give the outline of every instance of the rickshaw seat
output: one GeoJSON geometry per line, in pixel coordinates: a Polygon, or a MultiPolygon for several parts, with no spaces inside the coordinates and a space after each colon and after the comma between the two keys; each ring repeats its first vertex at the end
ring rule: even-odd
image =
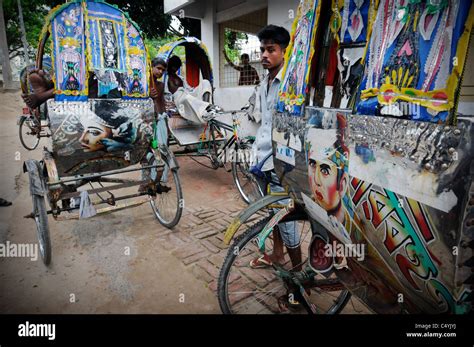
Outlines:
{"type": "Polygon", "coordinates": [[[211,84],[208,80],[204,79],[196,87],[192,88],[186,88],[187,91],[193,96],[201,100],[205,101],[210,102],[210,100],[206,100],[205,97],[206,93],[208,93],[212,96],[212,88],[211,84]]]}

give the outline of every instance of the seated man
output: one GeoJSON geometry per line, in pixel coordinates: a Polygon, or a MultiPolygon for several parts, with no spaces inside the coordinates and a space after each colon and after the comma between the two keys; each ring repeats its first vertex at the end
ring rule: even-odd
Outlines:
{"type": "Polygon", "coordinates": [[[176,74],[182,64],[181,59],[177,56],[171,56],[168,62],[168,90],[172,93],[174,102],[180,115],[191,122],[199,124],[205,123],[210,118],[214,117],[217,112],[221,111],[220,108],[194,96],[185,89],[183,80],[176,74]]]}

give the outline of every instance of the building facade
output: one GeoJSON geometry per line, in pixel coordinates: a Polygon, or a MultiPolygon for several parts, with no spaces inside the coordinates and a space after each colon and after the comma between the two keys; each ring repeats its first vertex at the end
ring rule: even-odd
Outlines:
{"type": "Polygon", "coordinates": [[[236,47],[237,57],[233,64],[240,65],[239,57],[242,52],[249,55],[251,65],[258,73],[260,80],[262,80],[265,72],[262,68],[260,62],[259,42],[256,36],[259,30],[268,24],[273,24],[285,27],[289,32],[300,0],[164,0],[164,13],[199,19],[201,22],[201,39],[207,47],[213,67],[215,93],[214,98],[215,103],[227,109],[238,109],[245,105],[254,88],[248,85],[238,85],[239,73],[226,61],[223,51],[228,41],[237,41],[236,47]]]}

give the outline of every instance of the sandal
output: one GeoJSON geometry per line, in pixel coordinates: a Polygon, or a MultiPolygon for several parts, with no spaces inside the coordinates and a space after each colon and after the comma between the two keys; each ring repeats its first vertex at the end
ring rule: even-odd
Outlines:
{"type": "Polygon", "coordinates": [[[0,198],[0,206],[8,206],[12,205],[12,202],[10,202],[4,199],[0,198]]]}
{"type": "Polygon", "coordinates": [[[250,267],[254,269],[264,268],[269,267],[271,267],[273,264],[269,257],[265,252],[264,254],[259,257],[256,258],[251,260],[249,264],[250,267]]]}

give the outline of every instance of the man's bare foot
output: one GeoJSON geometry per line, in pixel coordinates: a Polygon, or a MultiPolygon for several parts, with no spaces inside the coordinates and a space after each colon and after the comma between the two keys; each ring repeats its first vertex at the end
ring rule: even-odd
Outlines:
{"type": "Polygon", "coordinates": [[[39,94],[36,93],[32,94],[26,94],[28,95],[23,94],[22,97],[25,102],[31,109],[35,109],[47,100],[54,97],[54,91],[55,90],[51,89],[39,94]]]}
{"type": "Polygon", "coordinates": [[[45,76],[46,76],[45,71],[36,69],[31,71],[28,75],[28,80],[32,87],[35,94],[40,94],[52,88],[51,83],[51,81],[48,81],[45,76]]]}
{"type": "Polygon", "coordinates": [[[48,99],[54,97],[52,81],[48,81],[45,76],[45,72],[42,70],[34,70],[29,73],[28,79],[33,89],[34,93],[30,94],[23,94],[22,97],[26,104],[32,109],[36,108],[48,99]]]}

